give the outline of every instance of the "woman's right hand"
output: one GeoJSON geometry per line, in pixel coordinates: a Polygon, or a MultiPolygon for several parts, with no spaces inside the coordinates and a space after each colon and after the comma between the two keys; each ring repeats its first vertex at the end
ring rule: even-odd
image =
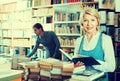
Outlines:
{"type": "Polygon", "coordinates": [[[79,61],[74,65],[79,66],[83,66],[84,64],[84,63],[79,61]]]}

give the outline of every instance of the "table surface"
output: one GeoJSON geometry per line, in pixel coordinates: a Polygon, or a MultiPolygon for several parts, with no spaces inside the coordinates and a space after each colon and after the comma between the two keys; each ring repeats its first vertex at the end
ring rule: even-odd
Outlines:
{"type": "Polygon", "coordinates": [[[5,71],[0,71],[0,79],[3,78],[4,78],[16,75],[20,75],[24,72],[21,70],[7,70],[5,71]]]}

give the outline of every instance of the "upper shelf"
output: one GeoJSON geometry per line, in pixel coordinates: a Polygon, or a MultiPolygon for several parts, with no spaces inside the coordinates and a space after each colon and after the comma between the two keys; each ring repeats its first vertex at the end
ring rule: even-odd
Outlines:
{"type": "Polygon", "coordinates": [[[55,20],[54,24],[59,24],[70,23],[79,23],[81,21],[58,21],[56,22],[55,20]]]}
{"type": "Polygon", "coordinates": [[[32,18],[43,17],[49,16],[53,16],[53,14],[42,14],[38,15],[32,16],[32,18]]]}
{"type": "Polygon", "coordinates": [[[34,10],[42,8],[52,8],[54,6],[52,5],[43,5],[39,6],[32,7],[33,11],[34,10]]]}
{"type": "Polygon", "coordinates": [[[98,2],[72,2],[74,3],[70,3],[58,4],[48,5],[44,5],[36,6],[32,7],[32,9],[36,9],[45,8],[50,8],[60,6],[64,6],[75,5],[84,4],[82,5],[93,4],[98,4],[98,2]]]}
{"type": "Polygon", "coordinates": [[[75,34],[71,33],[71,34],[66,33],[64,34],[57,34],[57,36],[78,36],[79,38],[80,34],[75,34]]]}
{"type": "Polygon", "coordinates": [[[75,5],[84,4],[82,5],[93,4],[98,4],[98,2],[73,2],[75,3],[70,3],[58,4],[54,4],[54,6],[64,6],[75,5]]]}

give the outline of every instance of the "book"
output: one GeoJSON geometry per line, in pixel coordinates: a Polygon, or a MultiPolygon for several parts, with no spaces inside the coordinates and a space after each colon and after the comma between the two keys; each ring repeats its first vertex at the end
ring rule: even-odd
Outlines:
{"type": "Polygon", "coordinates": [[[81,72],[85,70],[85,66],[75,66],[75,65],[74,63],[74,68],[73,73],[81,72]]]}
{"type": "Polygon", "coordinates": [[[72,60],[72,57],[67,53],[61,49],[59,49],[61,52],[71,60],[72,60]]]}
{"type": "MultiPolygon", "coordinates": [[[[51,78],[56,79],[62,79],[62,76],[60,75],[55,74],[51,74],[51,78]]],[[[55,79],[54,81],[56,81],[55,79]]]]}
{"type": "Polygon", "coordinates": [[[75,64],[79,61],[85,63],[83,64],[87,66],[94,65],[100,65],[100,63],[92,57],[80,55],[82,56],[78,57],[72,58],[69,54],[65,52],[61,49],[59,49],[64,55],[68,57],[71,61],[75,63],[75,64]]]}
{"type": "Polygon", "coordinates": [[[62,65],[61,61],[57,62],[53,62],[52,64],[52,67],[51,74],[55,75],[57,75],[55,74],[60,75],[62,70],[63,64],[62,65]]]}
{"type": "Polygon", "coordinates": [[[100,65],[100,63],[92,57],[80,57],[76,58],[73,58],[72,60],[75,64],[79,61],[85,63],[83,64],[87,66],[96,65],[100,65]]]}
{"type": "Polygon", "coordinates": [[[35,68],[39,68],[38,63],[38,61],[33,61],[31,62],[27,62],[25,65],[26,68],[35,69],[35,68]]]}
{"type": "Polygon", "coordinates": [[[115,10],[116,12],[120,12],[119,1],[120,0],[115,0],[115,10]]]}
{"type": "Polygon", "coordinates": [[[88,75],[87,74],[90,74],[87,72],[85,74],[78,74],[78,75],[77,74],[74,74],[71,76],[72,79],[76,79],[76,80],[82,80],[82,81],[92,81],[104,75],[104,72],[98,71],[92,73],[92,74],[88,75]],[[86,75],[85,75],[86,74],[86,75]]]}
{"type": "Polygon", "coordinates": [[[51,75],[50,71],[42,70],[41,68],[40,72],[40,76],[51,77],[51,75]]]}

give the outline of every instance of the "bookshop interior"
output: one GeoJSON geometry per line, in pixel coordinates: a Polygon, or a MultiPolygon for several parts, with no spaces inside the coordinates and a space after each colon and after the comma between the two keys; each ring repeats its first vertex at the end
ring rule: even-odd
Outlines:
{"type": "Polygon", "coordinates": [[[120,81],[120,5],[120,0],[0,0],[0,81],[120,81]]]}

